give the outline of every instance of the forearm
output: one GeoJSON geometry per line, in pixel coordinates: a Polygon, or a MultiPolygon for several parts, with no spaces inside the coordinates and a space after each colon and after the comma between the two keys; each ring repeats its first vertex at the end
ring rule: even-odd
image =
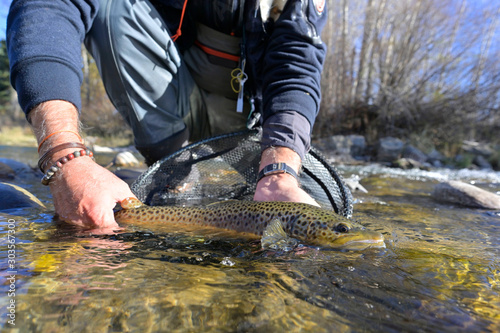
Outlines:
{"type": "MultiPolygon", "coordinates": [[[[54,147],[64,143],[74,142],[83,143],[79,133],[79,115],[74,105],[68,102],[59,100],[54,100],[42,103],[36,106],[29,114],[29,119],[35,136],[39,146],[38,152],[40,157],[54,147]]],[[[59,158],[73,152],[75,148],[68,148],[56,152],[50,157],[49,162],[54,162],[59,158]]]]}
{"type": "Polygon", "coordinates": [[[38,143],[40,145],[47,136],[53,133],[60,132],[54,135],[44,142],[40,148],[40,153],[43,153],[55,144],[78,140],[80,139],[74,133],[79,133],[79,116],[75,106],[69,102],[58,100],[53,100],[42,103],[35,107],[29,114],[29,120],[38,143]]]}

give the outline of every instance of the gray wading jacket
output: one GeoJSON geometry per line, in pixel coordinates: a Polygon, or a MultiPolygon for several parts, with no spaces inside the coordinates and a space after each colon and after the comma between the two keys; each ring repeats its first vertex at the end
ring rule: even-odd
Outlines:
{"type": "MultiPolygon", "coordinates": [[[[319,36],[326,21],[325,0],[288,0],[276,20],[269,19],[263,23],[259,0],[247,0],[241,13],[245,30],[246,52],[246,68],[249,78],[245,86],[245,92],[254,99],[257,110],[262,112],[264,128],[264,146],[287,146],[298,152],[302,157],[309,147],[310,141],[309,135],[320,107],[320,80],[326,49],[319,36]],[[287,117],[275,118],[280,114],[299,114],[294,122],[287,117]]],[[[81,107],[80,87],[83,79],[82,73],[81,46],[86,34],[89,30],[99,8],[99,0],[57,0],[13,0],[7,23],[7,43],[11,69],[11,82],[18,94],[19,102],[26,115],[36,105],[45,101],[57,99],[72,102],[80,111],[81,107]]],[[[152,0],[154,4],[180,13],[185,0],[152,0]]],[[[167,22],[171,31],[176,31],[181,16],[177,14],[179,18],[167,22]]]]}

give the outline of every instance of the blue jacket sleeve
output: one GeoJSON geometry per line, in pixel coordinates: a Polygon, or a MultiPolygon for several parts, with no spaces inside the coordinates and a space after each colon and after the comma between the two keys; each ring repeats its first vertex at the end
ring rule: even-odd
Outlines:
{"type": "Polygon", "coordinates": [[[80,88],[83,77],[82,72],[81,47],[85,35],[89,30],[98,8],[98,0],[14,0],[11,5],[7,21],[7,43],[11,74],[11,83],[18,93],[19,102],[23,110],[27,115],[32,108],[38,104],[50,100],[64,100],[70,102],[80,109],[81,105],[80,88]]]}
{"type": "Polygon", "coordinates": [[[290,111],[296,112],[304,116],[309,121],[311,130],[319,110],[321,95],[320,79],[326,52],[326,48],[320,39],[320,35],[326,21],[326,10],[319,11],[314,3],[322,1],[304,0],[289,0],[278,20],[274,24],[265,52],[262,88],[264,121],[277,112],[290,111]]]}

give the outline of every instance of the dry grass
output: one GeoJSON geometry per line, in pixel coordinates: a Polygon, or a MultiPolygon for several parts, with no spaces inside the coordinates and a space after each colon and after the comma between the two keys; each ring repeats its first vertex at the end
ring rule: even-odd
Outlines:
{"type": "Polygon", "coordinates": [[[35,137],[29,127],[15,126],[11,127],[5,127],[0,129],[0,145],[18,146],[33,147],[37,147],[37,142],[35,137]]]}
{"type": "MultiPolygon", "coordinates": [[[[13,126],[11,127],[5,127],[0,129],[0,145],[29,147],[37,147],[37,141],[30,128],[21,126],[13,126]]],[[[102,137],[87,136],[84,132],[82,136],[87,142],[91,142],[103,146],[115,147],[128,146],[134,143],[131,136],[117,137],[112,136],[102,137]]]]}

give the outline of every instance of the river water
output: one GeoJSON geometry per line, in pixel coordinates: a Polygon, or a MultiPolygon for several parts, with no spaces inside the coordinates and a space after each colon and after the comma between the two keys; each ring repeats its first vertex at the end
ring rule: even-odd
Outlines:
{"type": "MultiPolygon", "coordinates": [[[[457,179],[473,183],[492,192],[500,192],[500,172],[462,170],[405,171],[371,166],[336,166],[345,177],[357,174],[368,193],[355,192],[354,218],[367,227],[382,232],[386,239],[387,248],[355,252],[332,251],[302,246],[288,253],[261,250],[259,242],[234,234],[206,230],[157,233],[131,228],[120,234],[103,236],[78,234],[71,228],[54,222],[49,191],[31,179],[19,179],[20,185],[28,189],[47,205],[47,210],[15,209],[0,213],[2,291],[0,295],[0,327],[11,332],[458,332],[499,332],[500,326],[500,212],[456,207],[436,202],[430,196],[433,185],[447,179],[457,179]],[[15,228],[15,296],[9,297],[10,269],[7,265],[7,232],[15,228]],[[8,322],[9,304],[15,300],[15,327],[8,322]]],[[[37,156],[31,150],[20,155],[6,147],[0,147],[0,156],[16,158],[34,165],[37,156]]]]}

